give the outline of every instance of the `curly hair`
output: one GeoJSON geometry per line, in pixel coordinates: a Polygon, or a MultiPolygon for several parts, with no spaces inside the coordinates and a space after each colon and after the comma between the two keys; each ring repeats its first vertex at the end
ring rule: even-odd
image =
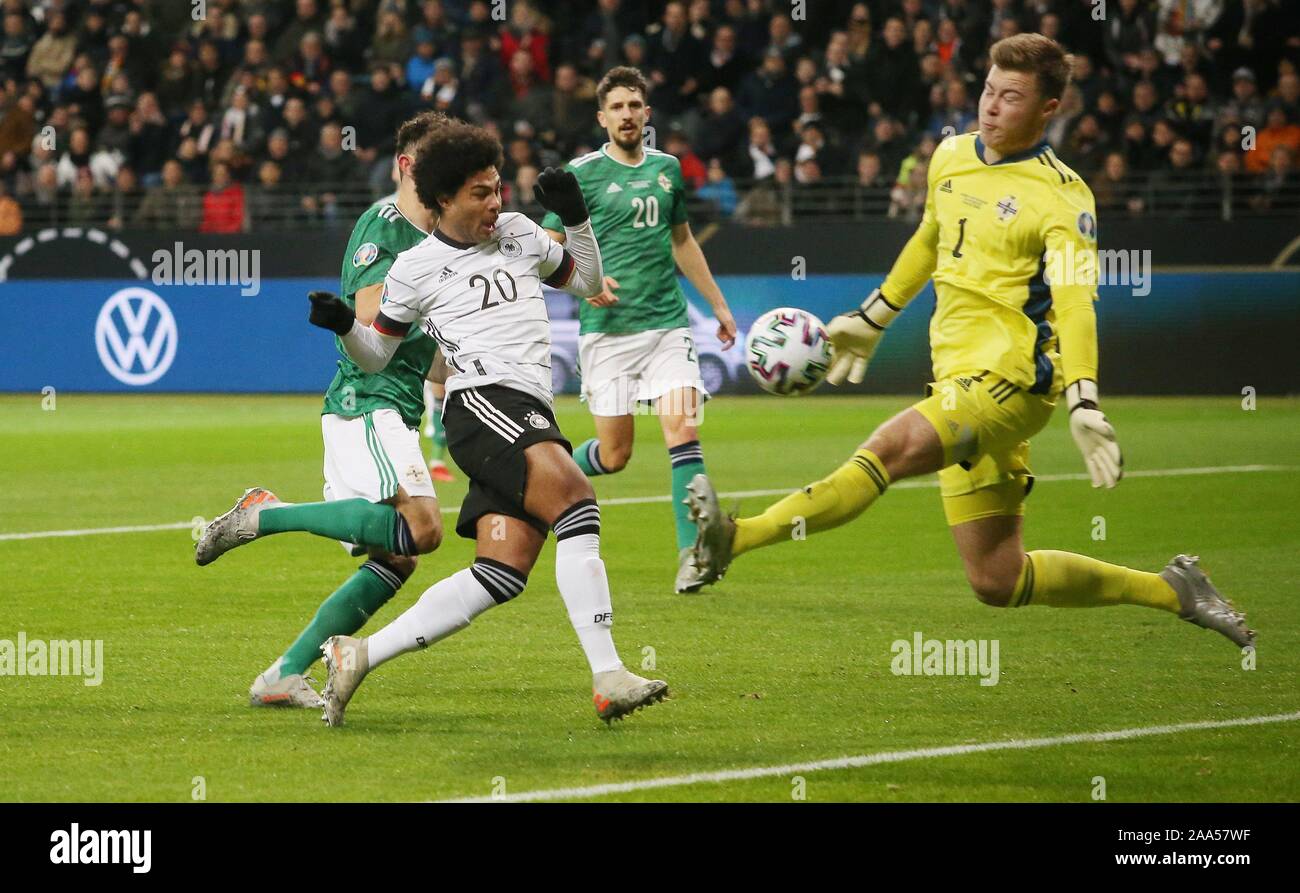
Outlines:
{"type": "Polygon", "coordinates": [[[440,199],[448,199],[455,195],[472,175],[489,167],[500,168],[504,161],[502,146],[499,140],[486,129],[454,119],[450,119],[426,136],[419,146],[415,165],[412,170],[418,198],[426,208],[441,210],[440,199]]]}
{"type": "Polygon", "coordinates": [[[640,92],[643,101],[648,101],[649,91],[649,84],[639,69],[631,66],[618,66],[609,70],[599,82],[596,92],[598,103],[598,107],[603,109],[607,95],[614,88],[621,87],[640,92]]]}

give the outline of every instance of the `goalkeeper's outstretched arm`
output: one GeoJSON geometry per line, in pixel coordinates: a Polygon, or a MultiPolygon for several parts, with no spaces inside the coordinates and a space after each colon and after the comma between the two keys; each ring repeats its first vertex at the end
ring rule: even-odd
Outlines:
{"type": "Polygon", "coordinates": [[[931,278],[937,263],[938,227],[933,215],[931,202],[927,199],[927,209],[921,223],[896,260],[882,286],[871,293],[858,309],[835,317],[827,327],[833,349],[832,363],[826,379],[833,385],[840,385],[846,379],[852,383],[862,382],[868,364],[886,328],[931,278]]]}
{"type": "Polygon", "coordinates": [[[881,291],[899,310],[912,300],[931,278],[937,265],[939,232],[938,224],[927,206],[927,212],[917,229],[903,248],[881,287],[881,291]]]}

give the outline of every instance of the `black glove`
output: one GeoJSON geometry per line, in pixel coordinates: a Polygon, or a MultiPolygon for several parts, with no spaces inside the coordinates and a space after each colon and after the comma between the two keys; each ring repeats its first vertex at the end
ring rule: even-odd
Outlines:
{"type": "Polygon", "coordinates": [[[548,167],[538,176],[534,189],[534,197],[544,208],[557,214],[565,226],[578,226],[589,218],[589,213],[576,177],[571,171],[548,167]]]}
{"type": "Polygon", "coordinates": [[[346,335],[352,328],[355,321],[355,311],[331,292],[323,291],[313,291],[308,294],[311,305],[309,320],[312,325],[331,330],[340,336],[346,335]]]}

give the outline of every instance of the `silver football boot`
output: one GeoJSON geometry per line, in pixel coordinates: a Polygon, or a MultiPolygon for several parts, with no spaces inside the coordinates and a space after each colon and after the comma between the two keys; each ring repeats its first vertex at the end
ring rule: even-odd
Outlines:
{"type": "Polygon", "coordinates": [[[270,491],[256,486],[245,491],[234,507],[208,524],[195,546],[195,560],[200,567],[209,564],[231,549],[251,541],[258,536],[258,519],[261,511],[267,508],[274,508],[286,505],[270,491]]]}
{"type": "Polygon", "coordinates": [[[686,546],[679,551],[679,566],[675,581],[675,593],[680,594],[692,594],[700,590],[707,583],[696,567],[694,556],[695,551],[693,546],[686,546]]]}
{"type": "Polygon", "coordinates": [[[1255,646],[1255,633],[1246,624],[1244,615],[1234,609],[1231,603],[1221,595],[1198,565],[1199,557],[1181,554],[1174,557],[1160,573],[1176,592],[1181,606],[1180,618],[1199,626],[1218,632],[1242,648],[1255,646]]]}
{"type": "Polygon", "coordinates": [[[733,558],[732,549],[736,528],[734,517],[722,511],[715,489],[705,474],[697,474],[687,486],[687,501],[690,517],[697,525],[697,538],[693,549],[695,568],[702,585],[716,582],[723,577],[733,558]]]}

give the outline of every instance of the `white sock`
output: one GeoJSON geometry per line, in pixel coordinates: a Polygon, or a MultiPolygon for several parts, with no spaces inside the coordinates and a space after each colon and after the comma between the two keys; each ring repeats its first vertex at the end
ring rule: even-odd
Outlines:
{"type": "Polygon", "coordinates": [[[400,654],[428,646],[468,626],[472,619],[497,603],[470,568],[466,568],[438,582],[424,592],[418,601],[398,617],[368,638],[368,659],[371,669],[400,654]]]}
{"type": "Polygon", "coordinates": [[[588,660],[593,674],[622,667],[612,637],[612,607],[606,571],[599,550],[599,533],[583,533],[556,540],[556,580],[573,626],[588,660]]]}
{"type": "Polygon", "coordinates": [[[262,675],[265,681],[268,685],[272,685],[279,681],[281,677],[281,673],[280,669],[283,662],[283,655],[274,661],[272,665],[265,670],[262,675]]]}

